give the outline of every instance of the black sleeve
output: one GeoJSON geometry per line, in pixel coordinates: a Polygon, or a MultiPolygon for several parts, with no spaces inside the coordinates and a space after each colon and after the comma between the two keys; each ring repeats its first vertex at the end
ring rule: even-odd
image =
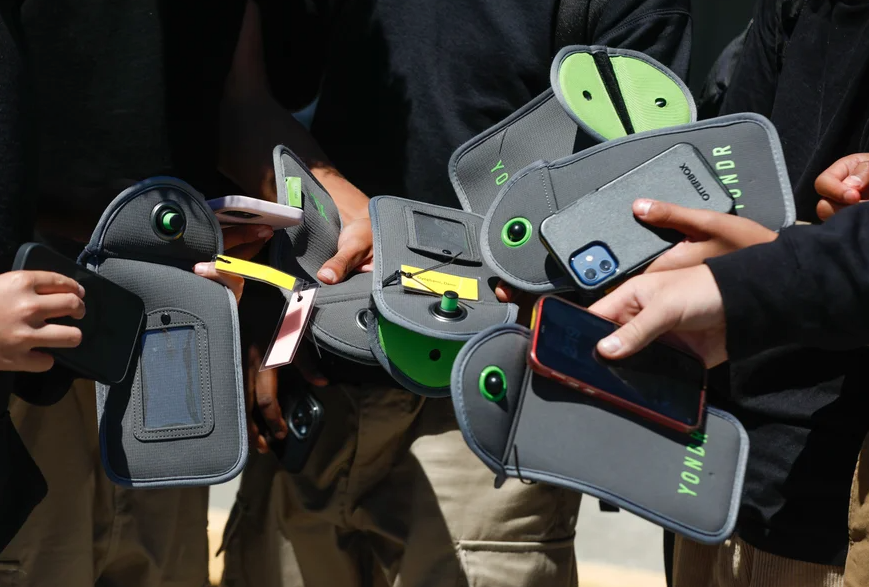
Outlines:
{"type": "Polygon", "coordinates": [[[0,102],[0,180],[0,272],[8,271],[20,244],[32,239],[35,217],[35,200],[26,181],[31,170],[28,164],[33,162],[33,146],[25,141],[34,134],[26,132],[29,122],[25,92],[27,87],[24,76],[23,57],[17,35],[18,25],[5,7],[0,22],[0,102]]]}
{"type": "Polygon", "coordinates": [[[869,344],[869,204],[853,206],[839,213],[823,225],[794,227],[784,230],[776,241],[707,261],[722,294],[727,322],[727,348],[731,360],[741,359],[767,349],[789,344],[834,350],[855,348],[869,344]]]}
{"type": "Polygon", "coordinates": [[[690,0],[591,0],[588,18],[588,34],[589,44],[636,50],[645,53],[662,63],[683,79],[687,79],[691,48],[691,31],[690,0]]]}

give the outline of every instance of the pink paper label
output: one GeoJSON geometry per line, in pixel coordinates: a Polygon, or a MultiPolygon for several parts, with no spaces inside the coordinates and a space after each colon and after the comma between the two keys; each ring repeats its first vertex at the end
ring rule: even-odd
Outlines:
{"type": "Polygon", "coordinates": [[[311,288],[303,291],[294,293],[287,307],[285,314],[278,327],[278,331],[274,341],[262,364],[261,371],[282,366],[291,363],[300,344],[312,310],[317,288],[311,288]]]}

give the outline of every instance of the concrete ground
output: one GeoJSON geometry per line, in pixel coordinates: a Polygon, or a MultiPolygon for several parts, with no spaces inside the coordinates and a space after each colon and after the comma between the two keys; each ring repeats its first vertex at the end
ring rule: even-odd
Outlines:
{"type": "MultiPolygon", "coordinates": [[[[576,554],[579,565],[580,587],[665,587],[662,557],[662,529],[625,512],[612,513],[600,512],[597,501],[592,498],[584,498],[577,526],[576,554]]],[[[213,553],[216,549],[238,486],[238,478],[226,484],[214,487],[211,492],[210,535],[213,553]]],[[[212,575],[215,581],[220,575],[222,560],[212,557],[212,575]]]]}

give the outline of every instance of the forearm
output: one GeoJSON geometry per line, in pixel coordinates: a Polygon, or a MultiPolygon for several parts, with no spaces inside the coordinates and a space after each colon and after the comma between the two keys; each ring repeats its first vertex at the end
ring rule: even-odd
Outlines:
{"type": "Polygon", "coordinates": [[[789,228],[773,243],[751,247],[730,255],[707,261],[721,290],[727,321],[727,347],[731,359],[739,359],[776,346],[794,344],[831,349],[856,348],[869,342],[869,206],[859,205],[842,212],[823,226],[789,228]]]}
{"type": "Polygon", "coordinates": [[[254,2],[249,2],[246,11],[231,70],[227,78],[221,107],[219,167],[222,172],[235,182],[247,193],[272,201],[276,201],[276,188],[272,157],[274,146],[284,144],[305,162],[334,199],[345,223],[368,214],[368,198],[335,170],[322,150],[307,130],[271,96],[263,61],[259,11],[254,2]]]}

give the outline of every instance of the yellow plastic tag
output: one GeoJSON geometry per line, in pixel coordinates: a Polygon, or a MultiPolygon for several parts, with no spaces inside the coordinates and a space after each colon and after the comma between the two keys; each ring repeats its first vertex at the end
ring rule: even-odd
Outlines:
{"type": "Polygon", "coordinates": [[[404,288],[432,294],[441,295],[450,290],[456,292],[460,299],[475,301],[479,300],[478,282],[476,278],[461,277],[439,272],[431,271],[420,272],[423,269],[402,265],[401,270],[402,274],[401,283],[404,288]],[[411,277],[407,277],[408,274],[420,273],[411,277]]]}
{"type": "Polygon", "coordinates": [[[226,256],[218,255],[215,259],[215,266],[218,271],[237,275],[269,284],[273,286],[293,291],[298,281],[297,278],[268,266],[255,263],[248,261],[226,256]]]}

